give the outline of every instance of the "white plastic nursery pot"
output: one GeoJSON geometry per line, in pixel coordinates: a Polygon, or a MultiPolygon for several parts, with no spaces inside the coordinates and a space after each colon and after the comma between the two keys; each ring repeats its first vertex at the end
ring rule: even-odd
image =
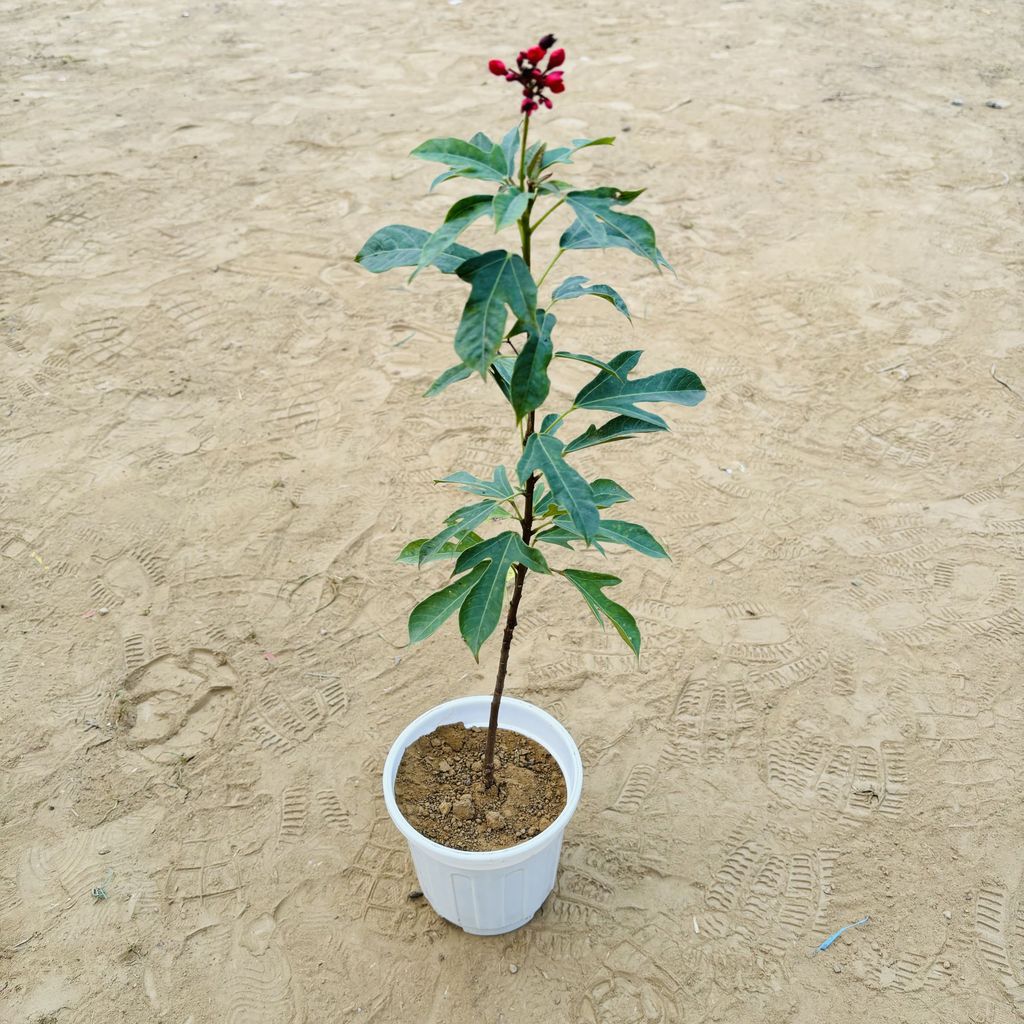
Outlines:
{"type": "Polygon", "coordinates": [[[421,835],[402,815],[395,800],[394,785],[401,759],[409,746],[441,725],[461,723],[468,727],[486,727],[489,722],[491,695],[456,699],[436,707],[417,718],[397,737],[386,759],[383,777],[385,803],[390,817],[407,840],[423,895],[438,914],[471,934],[492,935],[513,931],[529,922],[554,887],[564,831],[576,809],[582,792],[583,766],[576,744],[562,725],[548,713],[524,701],[507,696],[502,699],[499,714],[499,728],[513,731],[540,743],[556,760],[564,776],[567,794],[566,806],[547,829],[526,841],[506,849],[482,852],[462,851],[443,846],[421,835]]]}

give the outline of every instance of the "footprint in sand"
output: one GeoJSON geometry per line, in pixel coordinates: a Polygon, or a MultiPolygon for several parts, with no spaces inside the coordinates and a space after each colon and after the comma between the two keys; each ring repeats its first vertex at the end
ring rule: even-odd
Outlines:
{"type": "Polygon", "coordinates": [[[120,719],[126,723],[125,737],[129,746],[139,750],[151,761],[165,761],[174,758],[195,756],[216,737],[221,730],[236,718],[238,675],[223,656],[205,649],[194,649],[181,656],[164,656],[151,661],[132,672],[126,681],[120,719]]]}

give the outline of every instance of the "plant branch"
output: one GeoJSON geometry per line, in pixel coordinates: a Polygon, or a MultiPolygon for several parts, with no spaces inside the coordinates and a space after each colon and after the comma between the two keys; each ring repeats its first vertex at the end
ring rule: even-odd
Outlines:
{"type": "MultiPolygon", "coordinates": [[[[494,754],[500,705],[508,664],[511,646],[517,622],[517,616],[527,572],[527,567],[519,563],[515,569],[514,581],[504,629],[494,690],[491,704],[484,760],[485,784],[488,789],[494,785],[494,754]]],[[[524,486],[524,510],[521,519],[522,540],[529,545],[533,532],[533,498],[537,481],[536,473],[531,475],[524,486]]],[[[536,196],[531,198],[519,224],[524,261],[529,268],[531,260],[531,236],[530,217],[536,196]]],[[[520,188],[525,191],[526,177],[526,159],[529,118],[524,117],[520,155],[520,188]]],[[[521,434],[521,441],[524,448],[530,437],[535,431],[536,421],[536,412],[529,412],[525,429],[521,434]]]]}
{"type": "Polygon", "coordinates": [[[557,209],[566,202],[566,198],[562,198],[543,214],[532,226],[531,230],[536,231],[543,222],[557,209]]]}
{"type": "Polygon", "coordinates": [[[545,434],[549,434],[553,433],[556,427],[570,414],[577,408],[573,406],[558,416],[548,427],[544,432],[545,434]]]}
{"type": "Polygon", "coordinates": [[[541,286],[551,270],[561,257],[566,250],[560,248],[545,270],[541,277],[537,283],[538,288],[541,286]]]}

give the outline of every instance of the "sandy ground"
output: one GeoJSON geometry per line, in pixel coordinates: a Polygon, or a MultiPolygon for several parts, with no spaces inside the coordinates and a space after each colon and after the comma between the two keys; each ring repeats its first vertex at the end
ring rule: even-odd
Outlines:
{"type": "Polygon", "coordinates": [[[532,6],[475,2],[0,2],[4,46],[0,108],[0,582],[0,757],[0,1020],[17,1024],[395,1022],[1010,1022],[1024,1018],[1022,591],[1024,536],[1020,11],[1014,2],[554,2],[542,22],[532,6]],[[617,284],[638,315],[633,331],[601,302],[566,307],[562,345],[605,354],[642,346],[651,368],[688,364],[705,376],[711,396],[698,410],[675,410],[676,433],[581,459],[637,494],[636,514],[671,547],[673,563],[615,558],[647,639],[640,666],[552,585],[527,591],[509,688],[556,713],[580,742],[588,775],[556,893],[530,927],[489,941],[465,936],[408,896],[416,880],[382,804],[378,776],[390,740],[412,716],[444,698],[490,690],[495,649],[478,669],[450,628],[415,650],[404,646],[407,609],[442,577],[393,564],[394,553],[453,506],[431,478],[514,458],[510,429],[488,387],[465,383],[434,402],[418,396],[445,366],[464,288],[439,275],[371,277],[350,260],[370,231],[393,220],[432,226],[463,187],[425,195],[432,168],[405,156],[423,137],[508,127],[512,94],[481,63],[551,29],[569,49],[568,92],[538,123],[548,139],[617,133],[618,146],[580,157],[576,181],[650,187],[641,202],[680,278],[659,277],[630,257],[586,253],[565,268],[617,284]],[[869,914],[871,922],[811,956],[830,931],[869,914]]]}

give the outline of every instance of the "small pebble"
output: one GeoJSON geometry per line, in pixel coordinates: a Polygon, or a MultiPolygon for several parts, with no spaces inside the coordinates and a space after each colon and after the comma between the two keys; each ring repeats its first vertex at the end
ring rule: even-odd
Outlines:
{"type": "Polygon", "coordinates": [[[101,855],[105,855],[110,853],[110,847],[106,846],[99,848],[97,852],[101,855]]]}
{"type": "Polygon", "coordinates": [[[964,896],[965,901],[971,901],[973,898],[973,893],[969,891],[964,896]]]}
{"type": "Polygon", "coordinates": [[[943,916],[947,921],[951,920],[952,916],[951,911],[947,910],[943,912],[943,916]]]}
{"type": "Polygon", "coordinates": [[[504,824],[504,820],[501,814],[492,810],[486,812],[485,818],[487,826],[492,829],[500,828],[504,824]]]}
{"type": "Polygon", "coordinates": [[[964,105],[964,100],[958,97],[951,100],[951,105],[955,106],[960,107],[964,105]]]}
{"type": "Polygon", "coordinates": [[[452,810],[456,818],[460,820],[467,820],[473,816],[474,810],[471,798],[467,794],[458,800],[453,806],[452,810]]]}
{"type": "Polygon", "coordinates": [[[432,737],[430,742],[432,747],[440,747],[441,743],[440,739],[436,737],[432,737]]]}
{"type": "Polygon", "coordinates": [[[951,962],[947,960],[942,961],[942,963],[943,969],[949,970],[951,967],[951,962]]]}
{"type": "Polygon", "coordinates": [[[99,614],[102,615],[106,615],[109,613],[109,609],[106,607],[101,607],[99,610],[99,614]]]}
{"type": "Polygon", "coordinates": [[[986,107],[993,109],[1005,109],[1010,105],[1008,101],[997,99],[986,101],[986,107]]]}
{"type": "Polygon", "coordinates": [[[451,764],[446,760],[442,759],[438,764],[438,770],[443,773],[451,772],[452,768],[451,764]]]}
{"type": "Polygon", "coordinates": [[[442,816],[448,815],[451,810],[451,803],[448,801],[443,801],[439,806],[439,811],[442,816]]]}
{"type": "Polygon", "coordinates": [[[838,974],[842,972],[842,966],[838,964],[834,964],[836,965],[833,965],[833,969],[836,974],[838,974]]]}
{"type": "Polygon", "coordinates": [[[512,974],[517,974],[519,967],[515,964],[509,964],[509,972],[512,974]]]}

